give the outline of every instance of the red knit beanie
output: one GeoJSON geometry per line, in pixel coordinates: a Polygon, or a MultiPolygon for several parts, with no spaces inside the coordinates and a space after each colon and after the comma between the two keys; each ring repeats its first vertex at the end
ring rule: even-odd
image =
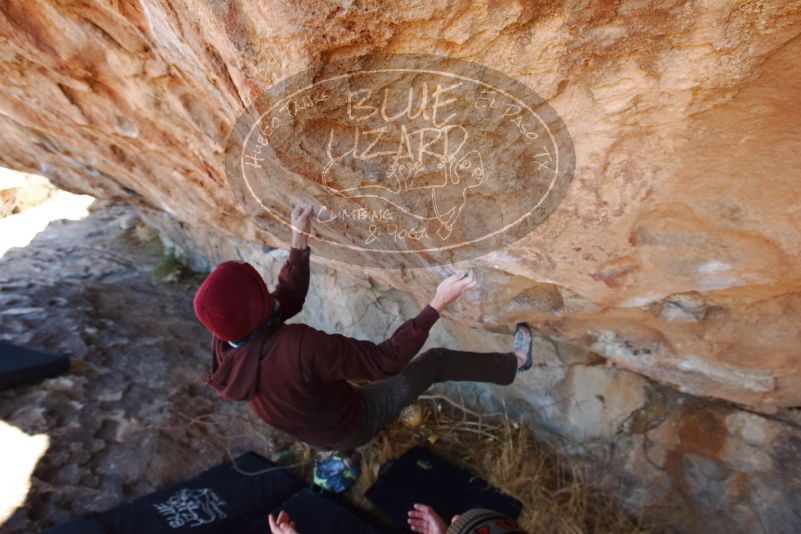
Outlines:
{"type": "Polygon", "coordinates": [[[193,303],[195,313],[201,323],[216,336],[224,341],[234,341],[242,339],[255,330],[267,320],[272,309],[272,298],[263,279],[252,265],[246,262],[226,261],[217,266],[202,283],[195,296],[193,303]]]}

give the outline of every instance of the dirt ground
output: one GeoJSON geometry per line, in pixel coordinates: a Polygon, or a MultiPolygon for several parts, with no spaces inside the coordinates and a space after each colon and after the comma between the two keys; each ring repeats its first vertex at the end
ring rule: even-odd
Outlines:
{"type": "Polygon", "coordinates": [[[27,247],[10,249],[0,260],[0,337],[12,343],[72,355],[71,373],[57,378],[0,392],[0,420],[29,435],[46,435],[50,445],[33,470],[30,489],[21,507],[0,528],[3,533],[32,532],[93,510],[104,509],[195,474],[227,458],[228,453],[252,449],[267,455],[288,445],[286,438],[270,431],[251,416],[245,404],[223,403],[203,384],[209,367],[208,335],[194,318],[191,301],[200,278],[181,275],[180,268],[165,257],[159,240],[145,228],[137,228],[138,218],[129,206],[96,203],[92,215],[80,221],[52,221],[27,247]]]}

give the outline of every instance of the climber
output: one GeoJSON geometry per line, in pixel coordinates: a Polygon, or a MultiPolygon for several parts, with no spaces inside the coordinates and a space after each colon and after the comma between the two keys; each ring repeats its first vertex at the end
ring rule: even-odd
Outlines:
{"type": "Polygon", "coordinates": [[[218,265],[203,282],[194,298],[194,310],[199,320],[212,334],[212,361],[207,383],[226,399],[248,402],[251,409],[266,423],[320,450],[351,451],[370,440],[381,428],[434,383],[448,381],[480,381],[506,385],[514,380],[516,373],[531,368],[531,329],[524,323],[517,324],[513,351],[502,353],[476,353],[434,348],[413,359],[426,340],[429,330],[449,304],[476,285],[474,273],[461,271],[446,278],[440,283],[432,300],[415,317],[404,322],[390,338],[378,344],[320,331],[304,324],[285,322],[301,311],[309,285],[309,255],[308,239],[312,217],[312,205],[297,205],[291,213],[292,235],[289,256],[280,273],[275,290],[271,293],[255,268],[247,262],[226,261],[218,265]],[[367,386],[354,386],[348,380],[374,380],[367,386]]]}

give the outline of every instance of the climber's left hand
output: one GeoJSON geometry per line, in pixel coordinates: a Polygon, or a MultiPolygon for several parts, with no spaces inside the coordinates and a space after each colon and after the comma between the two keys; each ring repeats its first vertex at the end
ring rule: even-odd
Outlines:
{"type": "Polygon", "coordinates": [[[292,239],[291,247],[303,250],[307,247],[309,232],[310,232],[313,210],[313,206],[307,202],[302,202],[295,205],[291,213],[292,239]]]}

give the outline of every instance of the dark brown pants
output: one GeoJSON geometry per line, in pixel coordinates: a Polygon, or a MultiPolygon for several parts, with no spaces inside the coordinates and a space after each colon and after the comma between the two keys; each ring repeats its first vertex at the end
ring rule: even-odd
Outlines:
{"type": "Polygon", "coordinates": [[[383,427],[397,416],[402,409],[413,402],[435,383],[451,381],[463,381],[482,382],[504,385],[511,384],[516,376],[517,360],[513,353],[481,353],[451,350],[444,348],[433,348],[416,357],[398,374],[386,379],[359,388],[358,392],[365,408],[365,421],[361,424],[357,433],[331,448],[340,451],[350,451],[370,441],[383,427]]]}

